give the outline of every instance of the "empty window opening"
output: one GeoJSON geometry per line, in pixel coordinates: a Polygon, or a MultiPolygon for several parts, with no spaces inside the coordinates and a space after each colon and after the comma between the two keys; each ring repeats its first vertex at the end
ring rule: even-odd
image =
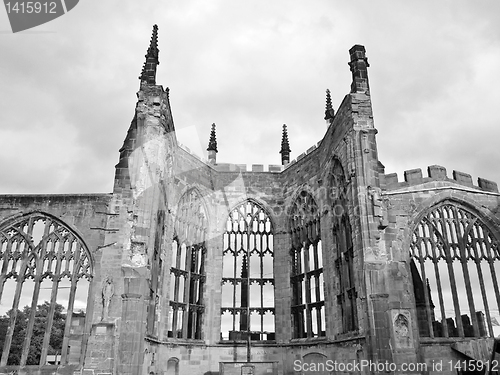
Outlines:
{"type": "Polygon", "coordinates": [[[325,326],[323,267],[320,226],[320,216],[318,208],[313,198],[309,193],[302,191],[295,201],[290,211],[290,223],[292,242],[291,254],[292,260],[291,280],[292,292],[292,309],[293,338],[310,338],[326,335],[325,326]]]}
{"type": "Polygon", "coordinates": [[[332,216],[333,232],[333,253],[335,261],[336,276],[338,281],[336,290],[337,294],[337,302],[342,324],[341,324],[339,334],[358,330],[357,307],[357,293],[355,285],[354,268],[354,256],[352,232],[348,209],[348,196],[347,185],[343,169],[339,161],[336,160],[333,167],[331,185],[333,189],[332,192],[333,204],[331,212],[332,216]]]}
{"type": "Polygon", "coordinates": [[[272,225],[268,215],[261,207],[252,201],[248,201],[238,206],[229,214],[226,224],[226,229],[223,235],[223,269],[222,288],[223,292],[221,312],[221,340],[246,340],[250,334],[250,340],[275,340],[274,276],[273,265],[274,258],[272,225]]]}
{"type": "Polygon", "coordinates": [[[0,225],[0,341],[1,355],[0,366],[13,365],[37,365],[79,363],[81,352],[75,350],[81,347],[85,331],[85,311],[87,306],[89,283],[92,277],[90,256],[80,238],[60,221],[37,212],[23,217],[9,224],[0,225]]]}
{"type": "Polygon", "coordinates": [[[169,327],[168,336],[173,338],[196,339],[202,339],[202,322],[204,310],[203,291],[205,280],[204,261],[205,263],[206,249],[205,242],[207,230],[207,215],[200,196],[194,189],[183,195],[178,205],[174,236],[172,244],[172,263],[170,275],[170,298],[169,327]]]}
{"type": "Polygon", "coordinates": [[[416,303],[419,331],[421,336],[434,337],[474,337],[497,336],[500,332],[498,325],[499,318],[500,298],[498,283],[498,276],[500,272],[500,254],[498,241],[479,217],[457,204],[448,201],[439,205],[423,217],[414,230],[410,247],[411,269],[416,303]]]}

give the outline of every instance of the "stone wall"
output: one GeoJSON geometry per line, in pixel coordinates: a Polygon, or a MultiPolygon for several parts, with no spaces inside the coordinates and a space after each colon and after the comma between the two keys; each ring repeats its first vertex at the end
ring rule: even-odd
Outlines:
{"type": "Polygon", "coordinates": [[[476,214],[489,226],[496,238],[500,238],[500,215],[499,211],[500,197],[495,183],[480,178],[477,186],[473,185],[470,175],[454,171],[452,179],[448,178],[444,167],[431,165],[428,169],[428,177],[423,177],[420,168],[404,172],[405,181],[399,183],[395,174],[381,174],[381,183],[382,189],[381,198],[388,225],[381,234],[380,242],[386,250],[386,270],[383,276],[378,282],[391,286],[387,295],[387,312],[402,311],[409,317],[411,327],[406,344],[393,340],[395,351],[401,353],[399,364],[406,361],[404,353],[415,347],[418,354],[417,362],[426,364],[430,373],[456,373],[456,368],[450,368],[450,364],[457,361],[482,360],[488,360],[491,355],[491,340],[482,351],[470,351],[470,356],[464,355],[466,348],[476,345],[474,338],[463,338],[435,339],[419,337],[418,322],[410,265],[409,247],[414,229],[424,214],[437,204],[444,202],[451,202],[466,207],[476,214]],[[442,370],[437,368],[437,363],[443,363],[442,370]]]}
{"type": "MultiPolygon", "coordinates": [[[[88,335],[95,314],[100,314],[102,309],[102,300],[100,294],[101,289],[97,280],[102,268],[107,266],[102,260],[103,250],[106,246],[104,240],[105,236],[108,231],[107,223],[108,219],[108,206],[112,197],[110,194],[87,194],[83,195],[0,195],[0,225],[6,225],[11,221],[33,213],[37,213],[58,219],[79,237],[91,254],[92,268],[94,276],[90,283],[85,318],[81,319],[75,319],[72,325],[69,338],[69,345],[73,347],[68,358],[68,364],[60,366],[46,366],[43,371],[53,373],[56,369],[60,373],[71,374],[83,364],[84,356],[88,343],[88,335]]],[[[40,373],[39,366],[27,366],[22,369],[11,366],[1,370],[9,372],[13,370],[22,373],[40,373]]],[[[9,304],[13,301],[2,301],[3,304],[9,304]]]]}

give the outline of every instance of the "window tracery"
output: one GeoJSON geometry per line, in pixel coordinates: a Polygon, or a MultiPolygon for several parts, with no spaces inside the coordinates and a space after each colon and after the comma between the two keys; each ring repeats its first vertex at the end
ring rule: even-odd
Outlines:
{"type": "Polygon", "coordinates": [[[90,254],[81,240],[73,231],[59,220],[40,213],[32,213],[9,223],[0,225],[0,306],[3,310],[1,320],[5,334],[0,339],[2,350],[0,366],[11,365],[43,365],[49,363],[52,356],[59,357],[58,364],[76,363],[80,362],[80,353],[76,352],[81,344],[81,337],[73,343],[70,337],[72,326],[84,326],[88,295],[89,283],[93,276],[90,254]]]}
{"type": "Polygon", "coordinates": [[[268,215],[259,205],[252,201],[247,201],[230,212],[223,237],[223,264],[221,322],[221,339],[226,340],[245,340],[250,333],[250,340],[275,340],[274,276],[273,263],[274,252],[273,231],[271,220],[268,215]]]}
{"type": "Polygon", "coordinates": [[[303,190],[296,199],[290,211],[290,224],[292,244],[291,252],[292,262],[291,278],[292,294],[292,320],[294,338],[310,338],[326,335],[324,296],[323,261],[320,224],[320,214],[316,203],[311,195],[303,190]]]}
{"type": "Polygon", "coordinates": [[[421,336],[434,337],[473,337],[493,336],[493,315],[499,316],[500,298],[498,283],[498,275],[500,271],[500,251],[498,241],[480,218],[460,205],[453,202],[445,202],[436,206],[421,219],[414,230],[410,247],[410,264],[415,294],[419,331],[421,336]]]}
{"type": "Polygon", "coordinates": [[[174,228],[174,236],[172,248],[172,260],[170,290],[170,303],[169,336],[174,338],[195,339],[202,339],[202,320],[204,311],[203,290],[205,279],[205,272],[204,265],[206,253],[207,215],[200,196],[194,189],[183,195],[179,203],[174,228]]]}

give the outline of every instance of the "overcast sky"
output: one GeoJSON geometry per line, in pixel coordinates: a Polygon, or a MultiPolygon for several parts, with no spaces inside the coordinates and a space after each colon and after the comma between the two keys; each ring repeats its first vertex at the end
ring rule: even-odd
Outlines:
{"type": "Polygon", "coordinates": [[[158,24],[160,56],[157,83],[170,88],[171,104],[179,141],[205,158],[211,123],[217,123],[218,162],[280,164],[281,126],[287,123],[293,159],[321,139],[326,131],[324,119],[325,89],[330,88],[335,110],[349,91],[351,79],[348,51],[355,43],[364,45],[367,51],[375,124],[378,131],[379,156],[388,173],[397,172],[402,181],[404,169],[423,168],[433,164],[445,165],[450,177],[453,169],[500,182],[499,158],[500,120],[500,1],[341,1],[246,0],[154,1],[82,0],[71,12],[51,22],[28,31],[12,34],[5,11],[0,10],[0,193],[92,193],[111,192],[119,151],[133,116],[140,73],[154,23],[158,24]]]}

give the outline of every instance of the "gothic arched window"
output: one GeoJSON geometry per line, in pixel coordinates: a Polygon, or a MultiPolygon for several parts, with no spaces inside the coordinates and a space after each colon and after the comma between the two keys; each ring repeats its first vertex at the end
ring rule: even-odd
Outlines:
{"type": "Polygon", "coordinates": [[[261,207],[252,201],[247,201],[230,212],[226,224],[226,229],[223,235],[223,264],[221,322],[221,339],[226,340],[245,340],[250,333],[250,340],[275,340],[275,326],[273,252],[273,231],[272,224],[268,215],[261,207]]]}
{"type": "Polygon", "coordinates": [[[500,271],[500,251],[498,241],[480,218],[460,205],[452,202],[445,202],[436,206],[421,219],[414,230],[410,247],[411,270],[415,294],[419,331],[421,336],[440,337],[472,337],[497,336],[499,332],[494,332],[493,326],[498,318],[498,310],[500,306],[500,298],[497,278],[500,271]]]}
{"type": "Polygon", "coordinates": [[[333,199],[334,203],[332,207],[333,235],[335,251],[335,265],[337,272],[338,285],[337,296],[337,301],[339,305],[342,319],[342,332],[344,333],[358,329],[356,300],[357,296],[354,279],[354,269],[353,265],[354,257],[352,233],[347,205],[348,200],[347,195],[347,187],[342,166],[337,160],[333,168],[332,188],[334,189],[333,199]]]}
{"type": "Polygon", "coordinates": [[[323,273],[323,260],[320,227],[320,214],[316,203],[311,195],[303,190],[296,199],[290,211],[290,225],[292,245],[291,251],[292,263],[291,277],[292,297],[293,338],[308,338],[320,336],[325,336],[324,284],[323,273]]]}
{"type": "Polygon", "coordinates": [[[0,347],[2,351],[0,366],[13,365],[64,364],[80,362],[80,352],[84,331],[89,282],[92,278],[92,264],[89,252],[80,238],[67,226],[55,218],[39,213],[33,213],[0,225],[0,330],[0,347]],[[75,333],[80,333],[79,337],[76,341],[75,333]]]}
{"type": "Polygon", "coordinates": [[[194,189],[183,195],[178,206],[174,227],[174,237],[172,249],[172,261],[170,287],[169,337],[191,339],[201,339],[202,318],[204,313],[203,288],[205,281],[205,274],[204,265],[206,253],[205,241],[207,230],[207,215],[200,196],[194,189]]]}

